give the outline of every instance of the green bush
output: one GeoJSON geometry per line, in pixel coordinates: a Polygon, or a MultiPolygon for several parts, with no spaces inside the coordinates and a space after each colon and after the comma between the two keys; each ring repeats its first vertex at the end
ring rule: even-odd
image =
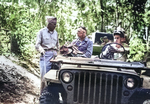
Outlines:
{"type": "MultiPolygon", "coordinates": [[[[150,26],[147,17],[149,16],[149,12],[144,15],[144,9],[140,9],[140,11],[136,10],[133,5],[128,5],[134,3],[135,7],[145,5],[145,1],[138,1],[135,5],[135,1],[130,3],[125,0],[119,1],[93,0],[89,1],[83,0],[49,0],[44,1],[40,0],[21,0],[23,1],[13,0],[14,1],[6,0],[2,0],[0,4],[0,10],[1,8],[0,17],[0,54],[14,53],[14,54],[19,56],[23,59],[26,60],[34,58],[37,53],[34,47],[36,39],[36,35],[39,30],[45,26],[45,15],[57,16],[57,27],[56,29],[59,35],[60,44],[63,45],[67,41],[71,41],[75,38],[76,34],[76,29],[81,25],[86,27],[88,31],[86,35],[92,35],[90,34],[97,31],[104,32],[111,32],[115,29],[121,19],[122,23],[122,27],[129,33],[130,32],[130,28],[135,29],[134,31],[140,30],[143,26],[144,23],[146,23],[146,26],[150,26]],[[21,1],[23,4],[19,4],[21,1]],[[140,4],[138,2],[143,2],[140,4]],[[108,28],[110,26],[113,28],[108,28]]],[[[135,37],[130,43],[130,49],[131,53],[129,55],[130,60],[141,60],[145,51],[145,45],[142,39],[142,34],[141,37],[135,37]],[[136,45],[142,46],[138,49],[136,45]]],[[[147,7],[147,11],[150,9],[147,7]]]]}
{"type": "Polygon", "coordinates": [[[146,50],[147,52],[146,45],[147,44],[143,43],[143,39],[138,38],[137,35],[133,34],[132,38],[130,40],[130,46],[129,44],[130,50],[129,49],[130,52],[128,56],[129,60],[132,61],[142,61],[144,57],[146,50]]]}

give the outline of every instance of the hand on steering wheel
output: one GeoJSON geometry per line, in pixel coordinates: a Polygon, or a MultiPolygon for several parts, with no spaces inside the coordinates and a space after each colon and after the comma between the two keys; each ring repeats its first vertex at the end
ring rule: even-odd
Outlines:
{"type": "Polygon", "coordinates": [[[120,44],[118,43],[109,43],[111,44],[106,44],[102,49],[102,53],[100,54],[100,58],[105,59],[114,59],[114,54],[117,53],[121,53],[121,56],[117,58],[120,58],[124,55],[125,51],[124,47],[120,44]]]}

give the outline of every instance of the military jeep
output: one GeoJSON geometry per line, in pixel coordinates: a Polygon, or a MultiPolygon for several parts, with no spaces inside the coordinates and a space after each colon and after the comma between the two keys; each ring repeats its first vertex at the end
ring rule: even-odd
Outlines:
{"type": "Polygon", "coordinates": [[[106,44],[103,44],[105,38],[106,40],[107,38],[107,42],[113,41],[113,34],[101,32],[96,32],[92,34],[92,40],[94,44],[93,45],[93,55],[96,55],[100,54],[102,47],[106,44]]]}
{"type": "MultiPolygon", "coordinates": [[[[42,93],[40,97],[40,104],[150,104],[150,89],[143,86],[143,78],[136,72],[143,70],[149,71],[150,69],[146,67],[146,63],[140,62],[126,62],[115,60],[100,59],[97,57],[88,58],[78,57],[71,57],[59,55],[58,56],[50,60],[53,64],[52,63],[52,68],[49,72],[45,74],[44,79],[46,86],[42,93]]],[[[113,40],[113,38],[112,34],[98,32],[93,35],[92,39],[94,44],[93,49],[94,54],[99,55],[102,48],[101,43],[102,45],[102,40],[106,35],[109,40],[113,40]]]]}
{"type": "Polygon", "coordinates": [[[43,91],[40,98],[40,104],[60,104],[58,103],[67,104],[150,104],[150,89],[143,88],[143,79],[134,71],[137,70],[150,70],[150,69],[146,67],[144,63],[138,62],[125,62],[114,60],[110,60],[94,58],[71,57],[70,57],[58,56],[56,58],[51,60],[51,62],[57,64],[55,68],[50,70],[44,77],[45,78],[45,82],[47,85],[43,91]],[[62,102],[60,102],[60,95],[62,98],[62,102]]]}

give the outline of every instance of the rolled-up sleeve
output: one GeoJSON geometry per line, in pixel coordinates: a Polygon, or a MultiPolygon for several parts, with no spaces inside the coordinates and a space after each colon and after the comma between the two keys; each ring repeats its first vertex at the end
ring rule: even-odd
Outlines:
{"type": "Polygon", "coordinates": [[[37,35],[35,47],[36,50],[40,52],[43,50],[44,50],[41,45],[42,39],[42,32],[40,30],[37,35]]]}

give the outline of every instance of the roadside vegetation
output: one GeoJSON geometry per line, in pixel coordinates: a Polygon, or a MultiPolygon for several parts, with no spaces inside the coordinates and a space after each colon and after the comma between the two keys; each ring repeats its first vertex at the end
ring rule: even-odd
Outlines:
{"type": "Polygon", "coordinates": [[[45,16],[49,15],[57,17],[58,21],[56,29],[59,35],[60,46],[67,41],[71,41],[75,38],[76,34],[76,29],[81,25],[86,27],[88,31],[88,35],[91,35],[92,33],[97,31],[102,32],[113,33],[113,31],[121,22],[121,27],[124,28],[129,39],[130,51],[128,58],[131,61],[139,61],[144,60],[145,54],[149,55],[149,44],[150,38],[148,35],[150,32],[150,4],[149,0],[89,0],[91,1],[83,0],[25,0],[0,0],[0,11],[1,9],[0,16],[0,54],[7,56],[17,56],[21,60],[24,67],[30,68],[30,66],[37,67],[38,61],[36,60],[40,55],[35,51],[35,47],[34,47],[36,39],[36,35],[39,30],[45,26],[45,16]],[[24,61],[31,64],[24,64],[24,61]]]}

